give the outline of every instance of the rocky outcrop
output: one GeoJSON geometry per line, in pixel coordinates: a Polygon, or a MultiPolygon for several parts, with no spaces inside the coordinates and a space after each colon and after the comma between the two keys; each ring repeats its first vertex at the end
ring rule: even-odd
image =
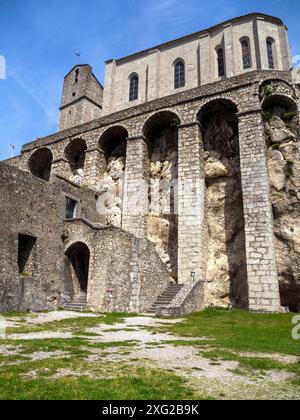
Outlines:
{"type": "Polygon", "coordinates": [[[279,111],[275,109],[273,112],[272,117],[265,121],[265,126],[268,149],[267,154],[268,167],[274,218],[274,227],[276,239],[277,261],[279,275],[281,298],[282,306],[287,307],[294,311],[300,311],[300,199],[300,152],[299,135],[298,131],[299,127],[297,117],[285,110],[279,111]]]}
{"type": "Polygon", "coordinates": [[[226,306],[230,303],[237,307],[243,308],[247,306],[247,278],[245,246],[244,224],[238,143],[237,126],[231,123],[232,119],[226,112],[215,113],[207,122],[204,128],[204,144],[206,152],[204,153],[206,182],[207,187],[206,198],[207,232],[207,240],[206,301],[206,305],[226,306]]]}
{"type": "Polygon", "coordinates": [[[97,207],[99,213],[105,215],[105,221],[107,225],[112,225],[117,227],[121,227],[122,211],[122,202],[123,188],[125,169],[125,157],[112,157],[108,159],[107,169],[98,185],[99,197],[97,207]]]}
{"type": "Polygon", "coordinates": [[[150,212],[147,218],[147,238],[155,244],[156,250],[162,260],[165,264],[172,278],[177,279],[177,259],[178,237],[178,219],[176,213],[174,192],[173,187],[177,180],[178,164],[177,142],[176,141],[177,135],[175,129],[167,129],[155,138],[150,155],[150,179],[151,189],[150,212]]]}

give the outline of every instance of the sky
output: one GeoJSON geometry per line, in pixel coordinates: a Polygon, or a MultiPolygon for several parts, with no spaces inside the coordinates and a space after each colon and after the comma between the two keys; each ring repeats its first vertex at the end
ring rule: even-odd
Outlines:
{"type": "Polygon", "coordinates": [[[10,157],[12,152],[10,145],[15,145],[15,154],[19,153],[22,145],[29,142],[57,131],[60,100],[64,75],[77,63],[92,65],[96,77],[104,84],[104,61],[113,58],[118,58],[209,27],[231,18],[253,12],[261,12],[280,17],[289,28],[289,34],[293,55],[300,55],[300,32],[299,28],[300,0],[103,0],[0,0],[0,160],[10,157]],[[2,79],[3,75],[3,56],[6,63],[6,79],[2,79]],[[81,52],[81,57],[79,62],[75,52],[81,52]]]}

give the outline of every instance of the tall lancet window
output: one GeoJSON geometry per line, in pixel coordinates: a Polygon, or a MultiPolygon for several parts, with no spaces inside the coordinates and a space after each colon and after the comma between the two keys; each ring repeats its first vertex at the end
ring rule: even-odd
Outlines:
{"type": "Polygon", "coordinates": [[[241,41],[242,50],[243,68],[243,69],[247,69],[251,68],[251,58],[250,45],[249,40],[245,39],[241,41]]]}
{"type": "Polygon", "coordinates": [[[270,69],[275,69],[274,58],[274,42],[271,38],[267,39],[267,46],[268,64],[270,69]]]}
{"type": "Polygon", "coordinates": [[[139,79],[137,75],[133,75],[130,79],[129,99],[129,101],[134,101],[138,99],[139,87],[139,79]]]}
{"type": "Polygon", "coordinates": [[[185,66],[184,62],[180,60],[180,61],[177,62],[174,67],[174,81],[175,89],[181,88],[185,86],[185,66]]]}
{"type": "Polygon", "coordinates": [[[217,51],[218,69],[218,73],[219,77],[221,77],[225,76],[225,63],[224,50],[223,48],[219,48],[217,51]]]}

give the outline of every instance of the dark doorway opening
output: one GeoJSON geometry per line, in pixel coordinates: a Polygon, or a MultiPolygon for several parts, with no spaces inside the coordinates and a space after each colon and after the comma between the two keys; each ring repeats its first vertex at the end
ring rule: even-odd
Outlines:
{"type": "Polygon", "coordinates": [[[88,248],[85,244],[79,242],[71,246],[66,253],[67,261],[68,262],[69,274],[71,274],[73,288],[74,294],[81,292],[87,292],[88,284],[89,270],[90,252],[88,248]]]}

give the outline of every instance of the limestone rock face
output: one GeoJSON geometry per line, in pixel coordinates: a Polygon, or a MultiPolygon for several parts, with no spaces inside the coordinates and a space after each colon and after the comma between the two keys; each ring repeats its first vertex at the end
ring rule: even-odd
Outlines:
{"type": "Polygon", "coordinates": [[[290,140],[295,140],[295,135],[291,130],[287,128],[284,122],[279,116],[275,115],[271,119],[268,124],[267,122],[266,125],[266,130],[270,137],[271,141],[275,144],[280,144],[286,142],[290,140]]]}
{"type": "Polygon", "coordinates": [[[156,251],[166,266],[170,274],[173,278],[177,278],[177,242],[178,244],[177,235],[177,219],[175,216],[171,217],[167,217],[163,218],[162,216],[149,215],[147,222],[148,239],[155,244],[156,251]]]}
{"type": "Polygon", "coordinates": [[[275,242],[277,254],[277,264],[278,268],[280,285],[281,303],[283,307],[288,307],[294,311],[300,311],[300,178],[299,143],[296,124],[294,124],[294,130],[291,132],[292,123],[287,129],[285,122],[276,114],[269,123],[265,123],[266,134],[271,137],[272,141],[279,144],[278,150],[272,150],[271,146],[267,153],[268,166],[272,200],[274,217],[275,242]]]}
{"type": "Polygon", "coordinates": [[[221,161],[210,158],[205,165],[205,169],[204,167],[206,177],[212,179],[221,177],[225,177],[229,175],[229,171],[221,161]]]}
{"type": "Polygon", "coordinates": [[[125,170],[125,157],[120,157],[118,158],[109,158],[107,166],[107,172],[103,176],[98,185],[99,197],[97,204],[98,213],[105,215],[105,221],[107,225],[113,225],[117,227],[121,227],[122,209],[121,211],[124,176],[125,170]]]}
{"type": "Polygon", "coordinates": [[[150,212],[147,218],[147,238],[154,243],[158,254],[166,266],[172,278],[177,279],[177,259],[178,237],[178,220],[175,209],[176,208],[172,208],[172,181],[176,182],[178,175],[178,157],[175,131],[171,129],[165,130],[153,140],[153,147],[150,156],[150,177],[151,189],[150,212]]]}
{"type": "Polygon", "coordinates": [[[270,183],[272,187],[278,191],[280,191],[285,188],[286,179],[285,172],[286,162],[281,152],[277,150],[272,150],[271,148],[268,152],[268,167],[270,183]]]}
{"type": "Polygon", "coordinates": [[[240,163],[238,151],[238,143],[237,126],[230,123],[234,119],[226,113],[216,112],[205,125],[204,145],[206,150],[204,154],[206,182],[206,215],[207,221],[206,258],[207,262],[206,277],[207,284],[206,289],[206,305],[226,306],[230,303],[241,308],[246,307],[248,298],[245,244],[244,223],[240,174],[240,163]]]}

